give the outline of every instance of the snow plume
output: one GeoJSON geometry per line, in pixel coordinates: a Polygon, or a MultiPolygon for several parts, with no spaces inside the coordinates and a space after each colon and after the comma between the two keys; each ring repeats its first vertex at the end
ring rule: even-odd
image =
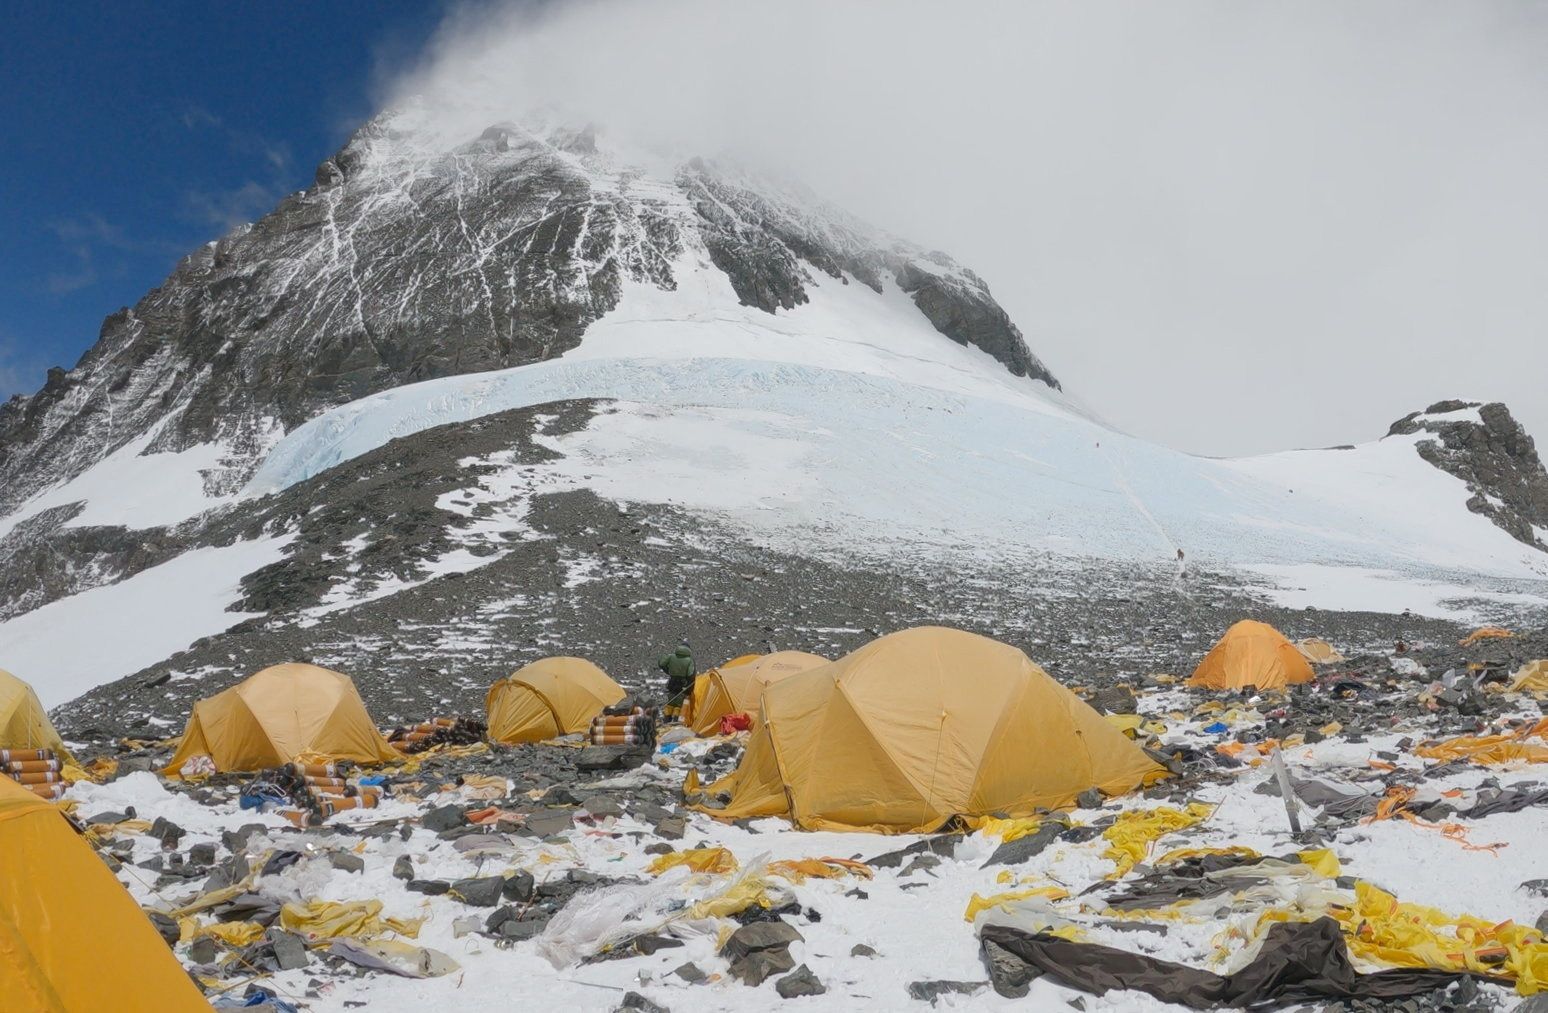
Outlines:
{"type": "Polygon", "coordinates": [[[1065,3],[658,0],[580,0],[572,3],[472,4],[455,9],[419,64],[385,82],[385,103],[420,93],[444,137],[457,142],[544,105],[597,124],[616,141],[644,140],[675,153],[735,154],[804,179],[830,200],[899,233],[943,249],[980,272],[1056,374],[1121,427],[1198,452],[1236,453],[1373,438],[1402,414],[1466,388],[1517,405],[1529,429],[1548,436],[1548,411],[1534,387],[1548,368],[1548,176],[1548,8],[1526,4],[1270,3],[1065,3]],[[1242,383],[1259,366],[1273,370],[1270,384],[1242,383]]]}

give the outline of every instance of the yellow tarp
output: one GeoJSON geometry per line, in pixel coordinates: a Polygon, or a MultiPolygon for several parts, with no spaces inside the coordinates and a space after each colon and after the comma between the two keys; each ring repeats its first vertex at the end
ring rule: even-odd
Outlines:
{"type": "Polygon", "coordinates": [[[1209,816],[1213,810],[1212,806],[1202,803],[1189,803],[1183,811],[1164,805],[1151,810],[1132,810],[1121,813],[1102,835],[1110,844],[1102,856],[1112,859],[1117,867],[1111,878],[1121,878],[1136,864],[1144,859],[1150,846],[1162,836],[1197,824],[1209,816]]]}
{"type": "Polygon", "coordinates": [[[558,736],[586,731],[597,714],[626,697],[625,691],[596,665],[584,659],[572,657],[549,657],[529,664],[493,684],[486,697],[490,740],[507,744],[544,741],[558,736]]]}
{"type": "Polygon", "coordinates": [[[266,668],[226,691],[196,703],[176,752],[163,773],[174,777],[189,758],[202,754],[210,756],[218,771],[249,771],[281,765],[306,754],[332,759],[381,764],[402,758],[386,741],[371,719],[352,681],[346,675],[308,664],[284,664],[266,668]]]}
{"type": "Polygon", "coordinates": [[[72,758],[31,686],[10,673],[0,669],[0,749],[52,749],[61,760],[68,761],[72,758]]]}
{"type": "Polygon", "coordinates": [[[762,694],[767,686],[790,676],[828,664],[828,659],[801,651],[783,651],[761,656],[745,656],[697,677],[694,685],[691,726],[697,736],[717,735],[721,718],[732,713],[746,713],[757,722],[762,694]]]}
{"type": "Polygon", "coordinates": [[[378,900],[343,902],[313,900],[305,903],[287,903],[281,908],[280,923],[284,929],[301,935],[309,942],[343,937],[370,939],[390,931],[412,938],[416,937],[423,919],[381,918],[382,902],[378,900]]]}
{"type": "Polygon", "coordinates": [[[1070,805],[1081,792],[1093,787],[1114,796],[1166,775],[1163,768],[1016,648],[961,631],[929,626],[882,637],[834,663],[783,679],[764,690],[761,719],[735,772],[703,790],[712,798],[723,793],[732,796],[726,808],[694,807],[722,819],[784,814],[800,828],[905,833],[934,831],[954,817],[999,814],[1015,818],[1070,805]]]}
{"type": "Polygon", "coordinates": [[[647,868],[654,876],[679,866],[686,866],[695,872],[706,873],[724,873],[734,871],[738,866],[737,860],[726,848],[716,847],[667,853],[656,857],[647,868]]]}
{"type": "Polygon", "coordinates": [[[0,777],[0,952],[0,1008],[36,1013],[73,1013],[109,1009],[126,1013],[208,1013],[208,1006],[143,911],[57,809],[7,778],[0,777]]]}
{"type": "Polygon", "coordinates": [[[1413,752],[1420,757],[1445,761],[1465,759],[1480,765],[1492,765],[1520,761],[1531,763],[1548,763],[1548,744],[1537,744],[1528,740],[1548,738],[1548,717],[1515,733],[1476,737],[1464,736],[1418,746],[1413,752]]]}
{"type": "Polygon", "coordinates": [[[1253,620],[1242,620],[1233,625],[1200,663],[1185,685],[1215,689],[1238,690],[1250,686],[1260,690],[1283,689],[1288,685],[1309,682],[1315,678],[1312,668],[1300,651],[1272,626],[1253,620]]]}
{"type": "Polygon", "coordinates": [[[1548,661],[1539,660],[1528,663],[1515,673],[1510,686],[1511,691],[1539,693],[1548,693],[1548,661]]]}
{"type": "Polygon", "coordinates": [[[975,892],[971,897],[964,915],[964,920],[971,923],[984,911],[1003,907],[1009,903],[1034,897],[1043,897],[1051,901],[1065,899],[1071,896],[1067,890],[1056,886],[1041,886],[1000,893],[987,897],[983,897],[975,892]]]}
{"type": "Polygon", "coordinates": [[[1353,955],[1394,967],[1421,967],[1470,972],[1513,980],[1520,995],[1532,995],[1548,987],[1548,946],[1537,929],[1510,921],[1493,923],[1468,915],[1453,917],[1433,908],[1398,901],[1395,897],[1364,881],[1356,883],[1355,906],[1332,910],[1347,935],[1353,955]]]}

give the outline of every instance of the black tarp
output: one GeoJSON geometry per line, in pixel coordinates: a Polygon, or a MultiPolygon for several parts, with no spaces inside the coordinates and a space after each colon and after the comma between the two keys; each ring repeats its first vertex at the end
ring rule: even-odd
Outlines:
{"type": "Polygon", "coordinates": [[[1026,964],[1025,974],[1010,974],[1008,995],[1024,989],[1027,978],[1045,975],[1057,983],[1100,996],[1110,990],[1139,990],[1163,1001],[1200,1009],[1223,1007],[1271,1008],[1298,1002],[1340,999],[1393,999],[1430,992],[1471,975],[1440,970],[1394,969],[1363,975],[1353,968],[1338,922],[1326,917],[1307,923],[1279,923],[1272,926],[1256,959],[1225,977],[1209,971],[1103,945],[1062,939],[1046,934],[1032,934],[1008,926],[987,925],[980,931],[980,941],[992,945],[997,960],[989,964],[992,975],[1007,976],[1007,954],[1026,964]]]}

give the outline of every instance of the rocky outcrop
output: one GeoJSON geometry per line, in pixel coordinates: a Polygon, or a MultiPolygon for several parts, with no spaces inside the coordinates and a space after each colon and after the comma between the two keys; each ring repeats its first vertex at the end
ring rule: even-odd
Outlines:
{"type": "Polygon", "coordinates": [[[687,247],[705,247],[744,303],[775,313],[801,304],[811,270],[877,287],[893,278],[945,336],[985,349],[1015,373],[1054,383],[978,278],[945,258],[892,239],[801,192],[780,188],[698,160],[662,180],[607,153],[591,129],[498,124],[451,150],[427,144],[405,111],[375,118],[318,168],[312,188],[287,196],[273,212],[188,255],[159,288],[105,320],[99,339],[72,370],[52,369],[43,390],[0,407],[0,514],[139,439],[148,453],[217,442],[225,456],[203,476],[212,495],[238,489],[277,436],[331,407],[392,387],[437,377],[506,368],[556,357],[577,345],[588,326],[616,306],[626,281],[675,289],[674,271],[687,247]]]}
{"type": "Polygon", "coordinates": [[[1467,508],[1486,517],[1521,542],[1548,551],[1548,476],[1531,438],[1503,404],[1448,400],[1407,416],[1392,425],[1388,436],[1422,434],[1416,445],[1417,452],[1428,462],[1465,482],[1471,494],[1467,508]]]}

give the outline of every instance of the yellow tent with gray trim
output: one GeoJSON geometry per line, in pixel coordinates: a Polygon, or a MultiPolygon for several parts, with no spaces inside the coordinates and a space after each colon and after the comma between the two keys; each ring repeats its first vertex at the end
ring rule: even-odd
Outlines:
{"type": "Polygon", "coordinates": [[[350,677],[315,665],[292,663],[267,667],[235,686],[195,704],[177,751],[163,772],[174,776],[188,759],[201,754],[210,756],[218,771],[249,771],[282,765],[304,754],[365,763],[381,763],[401,759],[401,754],[387,743],[373,722],[350,677]]]}
{"type": "Polygon", "coordinates": [[[592,720],[605,708],[623,699],[627,693],[599,667],[586,659],[560,656],[541,659],[525,666],[491,686],[486,698],[489,739],[508,744],[541,741],[588,730],[592,720]]]}
{"type": "Polygon", "coordinates": [[[725,808],[695,807],[723,819],[783,815],[803,829],[906,833],[935,831],[957,815],[1001,814],[1014,817],[1071,805],[1080,793],[1094,787],[1109,795],[1122,794],[1164,775],[1164,769],[1093,710],[1014,647],[959,630],[927,626],[884,636],[829,665],[799,673],[769,685],[763,694],[761,720],[736,771],[705,789],[708,796],[730,795],[725,808]]]}
{"type": "Polygon", "coordinates": [[[50,749],[64,761],[70,758],[63,742],[31,686],[7,671],[0,670],[0,749],[50,749]]]}
{"type": "Polygon", "coordinates": [[[696,735],[703,736],[717,735],[721,718],[733,713],[747,713],[756,723],[762,694],[767,686],[795,674],[828,664],[829,660],[817,655],[799,651],[781,651],[766,655],[746,656],[696,677],[690,723],[696,735]]]}
{"type": "Polygon", "coordinates": [[[211,1009],[142,910],[55,805],[39,798],[8,779],[0,776],[0,857],[6,869],[0,875],[0,1008],[31,1013],[69,1013],[112,1010],[127,1013],[186,1013],[211,1009]]]}

